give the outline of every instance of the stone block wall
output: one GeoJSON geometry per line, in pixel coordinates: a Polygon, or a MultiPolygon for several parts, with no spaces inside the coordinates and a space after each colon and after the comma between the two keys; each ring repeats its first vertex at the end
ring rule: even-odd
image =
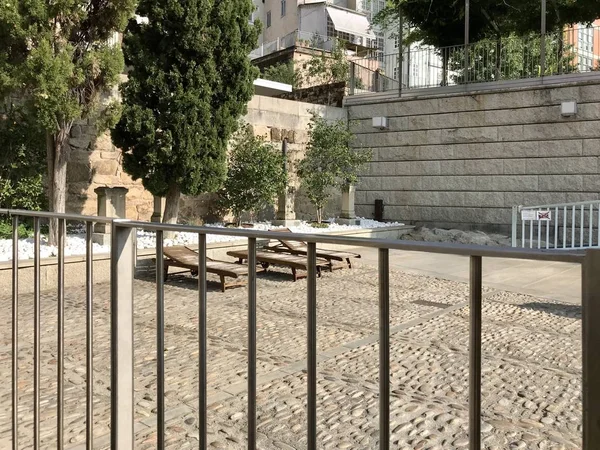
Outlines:
{"type": "Polygon", "coordinates": [[[153,196],[143,188],[141,181],[135,181],[122,170],[122,152],[112,144],[109,132],[97,136],[94,126],[86,121],[81,121],[73,126],[69,143],[71,147],[70,158],[67,168],[67,212],[88,215],[97,215],[97,196],[93,189],[104,186],[128,188],[126,215],[128,219],[137,220],[150,220],[153,207],[153,196]]]}
{"type": "MultiPolygon", "coordinates": [[[[81,122],[74,126],[70,137],[71,153],[68,169],[68,187],[67,208],[68,212],[96,215],[97,199],[93,189],[100,186],[125,187],[129,189],[127,196],[127,218],[137,220],[150,220],[153,208],[153,196],[144,189],[140,181],[133,181],[122,169],[122,153],[112,144],[109,132],[97,137],[94,127],[87,122],[81,122]]],[[[253,126],[254,134],[263,136],[279,150],[285,137],[288,141],[288,152],[290,160],[290,184],[298,190],[296,198],[296,214],[299,219],[313,219],[316,215],[314,209],[299,188],[300,183],[295,173],[296,163],[303,158],[308,138],[308,125],[310,117],[310,111],[314,110],[325,117],[332,120],[346,118],[346,111],[341,108],[255,95],[248,105],[248,112],[244,119],[253,126]]],[[[209,194],[195,197],[182,197],[180,204],[180,221],[195,223],[225,219],[217,208],[215,194],[209,194]]],[[[341,194],[336,192],[326,208],[324,217],[340,214],[341,194]]],[[[260,218],[273,219],[276,211],[273,206],[262,212],[260,218]]]]}
{"type": "Polygon", "coordinates": [[[373,148],[373,160],[364,171],[356,195],[357,214],[369,217],[373,215],[375,199],[384,199],[385,218],[438,227],[510,231],[511,207],[515,205],[534,205],[598,199],[600,191],[599,161],[600,151],[600,81],[583,83],[467,94],[442,95],[360,104],[354,99],[349,111],[357,146],[367,146],[373,148]],[[561,101],[577,100],[579,113],[571,117],[561,116],[561,101]],[[390,130],[379,131],[371,127],[374,116],[387,116],[390,130]]]}

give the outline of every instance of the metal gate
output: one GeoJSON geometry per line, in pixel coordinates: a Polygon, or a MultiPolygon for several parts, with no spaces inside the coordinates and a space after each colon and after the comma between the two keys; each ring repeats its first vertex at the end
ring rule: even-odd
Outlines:
{"type": "Polygon", "coordinates": [[[514,206],[512,212],[512,247],[561,250],[570,249],[587,249],[600,247],[600,200],[592,201],[543,205],[533,206],[514,206]]]}

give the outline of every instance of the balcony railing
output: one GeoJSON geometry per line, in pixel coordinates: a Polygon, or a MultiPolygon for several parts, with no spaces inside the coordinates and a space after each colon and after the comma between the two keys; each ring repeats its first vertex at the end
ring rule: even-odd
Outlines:
{"type": "Polygon", "coordinates": [[[319,34],[301,31],[297,30],[283,37],[263,44],[259,47],[251,52],[250,57],[253,60],[276,52],[282,50],[296,46],[301,46],[314,49],[325,50],[331,50],[335,43],[335,39],[325,36],[319,34]]]}
{"type": "MultiPolygon", "coordinates": [[[[41,326],[40,287],[40,221],[51,219],[57,220],[59,233],[57,302],[58,306],[56,421],[56,448],[62,449],[64,445],[64,382],[65,378],[64,327],[65,299],[64,294],[66,221],[85,223],[86,250],[85,304],[86,308],[86,448],[93,449],[93,339],[94,329],[92,277],[93,257],[91,241],[93,223],[102,222],[110,225],[112,235],[110,269],[111,279],[111,347],[110,382],[111,412],[110,419],[111,449],[116,450],[131,450],[134,446],[134,335],[133,324],[134,302],[135,229],[156,231],[156,308],[157,446],[161,449],[165,447],[165,391],[164,340],[165,326],[163,264],[163,233],[167,231],[198,233],[198,322],[199,412],[199,449],[207,449],[207,283],[206,268],[207,234],[215,234],[248,238],[248,267],[256,267],[256,239],[281,239],[281,233],[246,229],[225,229],[142,222],[65,214],[0,209],[0,214],[12,218],[13,234],[12,284],[12,449],[17,450],[26,446],[18,440],[31,431],[34,449],[40,449],[40,358],[41,326]],[[23,332],[19,329],[19,294],[18,225],[23,218],[34,221],[34,320],[33,429],[19,428],[20,376],[18,369],[20,341],[23,332]]],[[[307,446],[309,450],[317,449],[317,243],[374,248],[378,250],[379,352],[379,449],[390,449],[390,287],[389,278],[390,249],[466,256],[470,257],[470,276],[469,449],[481,449],[482,315],[482,270],[483,258],[504,258],[577,263],[583,267],[582,321],[583,337],[582,395],[583,403],[583,450],[597,450],[600,446],[600,347],[600,250],[589,250],[585,253],[578,253],[406,241],[356,238],[338,236],[291,234],[285,240],[308,242],[307,308],[307,446]]],[[[257,429],[256,391],[257,385],[256,271],[248,270],[247,384],[247,437],[249,449],[256,449],[257,429]]]]}
{"type": "MultiPolygon", "coordinates": [[[[375,54],[371,57],[353,61],[357,71],[362,71],[366,68],[396,81],[382,86],[378,91],[398,90],[401,77],[402,90],[417,89],[478,83],[537,78],[547,76],[600,71],[600,26],[572,28],[559,32],[547,33],[545,41],[544,58],[541,51],[542,41],[539,35],[517,36],[502,37],[496,40],[486,39],[466,46],[462,45],[439,48],[428,46],[412,46],[404,51],[402,61],[399,53],[387,54],[375,54]]],[[[374,91],[355,89],[355,94],[374,91]]]]}

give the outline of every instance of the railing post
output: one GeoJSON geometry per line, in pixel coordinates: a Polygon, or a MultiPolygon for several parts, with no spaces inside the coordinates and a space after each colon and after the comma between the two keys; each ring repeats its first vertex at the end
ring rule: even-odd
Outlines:
{"type": "Polygon", "coordinates": [[[546,6],[547,0],[541,0],[541,30],[540,53],[540,76],[545,76],[546,60],[546,6]]]}
{"type": "Polygon", "coordinates": [[[349,95],[355,95],[355,90],[356,82],[355,78],[356,66],[355,62],[351,61],[350,64],[350,74],[349,85],[350,83],[349,90],[349,95]]]}
{"type": "Polygon", "coordinates": [[[512,243],[511,242],[512,247],[517,247],[517,236],[518,214],[518,206],[513,206],[512,209],[512,243]]]}
{"type": "Polygon", "coordinates": [[[119,219],[112,222],[111,265],[111,450],[129,450],[134,448],[134,440],[133,361],[134,356],[133,347],[133,290],[134,268],[134,228],[124,227],[119,227],[119,219]]]}
{"type": "Polygon", "coordinates": [[[480,450],[481,446],[481,345],[482,303],[482,256],[470,256],[470,338],[469,349],[470,357],[469,368],[470,372],[469,381],[469,450],[480,450]]]}
{"type": "Polygon", "coordinates": [[[583,450],[595,450],[600,448],[600,385],[598,381],[600,377],[600,328],[598,324],[600,319],[600,268],[600,249],[587,250],[582,269],[582,379],[583,433],[583,450]]]}
{"type": "Polygon", "coordinates": [[[317,275],[316,254],[316,244],[312,242],[308,243],[307,262],[307,366],[307,450],[317,450],[317,323],[317,318],[316,279],[317,275]]]}
{"type": "Polygon", "coordinates": [[[379,379],[379,391],[380,396],[379,403],[380,450],[388,450],[390,437],[390,403],[389,399],[390,391],[390,354],[389,307],[389,250],[382,247],[379,251],[378,265],[379,269],[379,379]]]}
{"type": "Polygon", "coordinates": [[[398,10],[398,19],[399,23],[398,30],[399,35],[398,36],[398,78],[399,88],[398,94],[400,98],[402,95],[403,68],[403,17],[401,7],[399,3],[398,10]]]}
{"type": "Polygon", "coordinates": [[[469,59],[470,23],[470,0],[465,0],[465,13],[464,36],[464,55],[465,59],[464,64],[464,80],[465,84],[469,82],[469,75],[468,77],[469,69],[469,59]]]}

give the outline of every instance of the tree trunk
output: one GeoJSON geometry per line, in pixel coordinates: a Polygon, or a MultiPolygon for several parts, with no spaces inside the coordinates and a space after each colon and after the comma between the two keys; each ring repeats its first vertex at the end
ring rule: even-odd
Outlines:
{"type": "Polygon", "coordinates": [[[317,207],[317,223],[320,224],[322,223],[322,214],[323,208],[321,207],[317,207]]]}
{"type": "MultiPolygon", "coordinates": [[[[47,161],[48,177],[47,183],[50,211],[60,213],[64,213],[66,208],[66,194],[67,164],[69,157],[69,153],[68,140],[73,122],[69,122],[62,125],[58,132],[54,134],[47,133],[46,138],[47,161]]],[[[49,221],[49,230],[48,241],[50,245],[58,245],[58,222],[56,218],[49,221]]]]}
{"type": "MultiPolygon", "coordinates": [[[[165,207],[163,217],[163,223],[168,223],[173,224],[177,223],[178,214],[179,208],[179,201],[181,192],[178,184],[171,184],[169,188],[165,197],[165,207]]],[[[171,239],[175,236],[173,232],[165,232],[164,236],[171,239]]]]}

